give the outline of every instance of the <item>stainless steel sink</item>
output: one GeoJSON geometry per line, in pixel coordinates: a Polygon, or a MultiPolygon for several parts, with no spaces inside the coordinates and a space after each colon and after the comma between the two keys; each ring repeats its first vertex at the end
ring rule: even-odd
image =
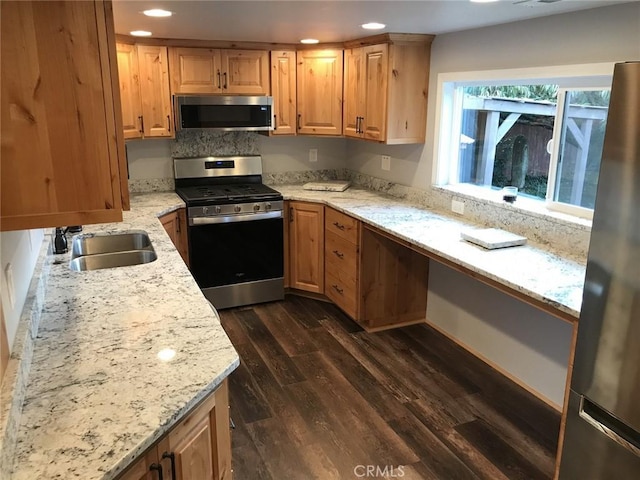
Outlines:
{"type": "Polygon", "coordinates": [[[83,271],[137,265],[151,262],[157,259],[157,255],[146,232],[142,231],[131,231],[122,233],[108,235],[92,234],[74,236],[72,242],[70,269],[74,271],[83,271]]]}
{"type": "Polygon", "coordinates": [[[119,252],[137,250],[145,250],[151,247],[151,242],[146,232],[139,230],[134,230],[116,234],[86,234],[73,237],[71,250],[72,258],[89,255],[119,252]]]}

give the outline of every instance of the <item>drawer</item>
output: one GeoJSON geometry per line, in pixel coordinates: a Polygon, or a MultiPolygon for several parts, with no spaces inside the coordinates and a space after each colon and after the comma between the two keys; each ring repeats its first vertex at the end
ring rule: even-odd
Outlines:
{"type": "Polygon", "coordinates": [[[356,283],[349,280],[345,281],[341,272],[337,272],[337,276],[332,273],[334,272],[325,272],[325,295],[353,319],[357,319],[357,296],[356,292],[357,288],[356,283]]]}
{"type": "Polygon", "coordinates": [[[335,271],[339,270],[350,274],[354,279],[357,271],[358,259],[358,246],[352,243],[332,232],[326,230],[325,235],[325,270],[330,271],[335,271]]]}
{"type": "Polygon", "coordinates": [[[339,236],[352,243],[357,245],[359,242],[358,234],[359,226],[359,221],[349,216],[339,212],[331,208],[327,207],[325,213],[325,231],[334,233],[339,236]]]}

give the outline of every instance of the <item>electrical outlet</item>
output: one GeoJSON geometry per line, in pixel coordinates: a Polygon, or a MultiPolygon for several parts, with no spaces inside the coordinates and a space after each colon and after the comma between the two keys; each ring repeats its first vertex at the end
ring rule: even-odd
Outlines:
{"type": "Polygon", "coordinates": [[[382,162],[381,166],[382,170],[389,171],[391,166],[390,161],[391,157],[386,155],[382,155],[381,158],[382,162]]]}
{"type": "Polygon", "coordinates": [[[317,153],[318,153],[317,149],[314,148],[309,150],[309,161],[312,162],[317,162],[317,153]]]}
{"type": "Polygon", "coordinates": [[[7,286],[7,293],[11,309],[15,308],[15,291],[13,275],[12,267],[11,263],[8,263],[5,268],[5,278],[7,286]]]}
{"type": "Polygon", "coordinates": [[[451,206],[451,210],[455,213],[462,215],[464,214],[464,202],[455,200],[452,200],[451,206]]]}

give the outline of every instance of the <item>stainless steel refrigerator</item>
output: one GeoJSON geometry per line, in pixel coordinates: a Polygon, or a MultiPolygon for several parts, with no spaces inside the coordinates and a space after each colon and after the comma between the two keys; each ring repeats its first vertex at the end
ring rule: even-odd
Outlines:
{"type": "Polygon", "coordinates": [[[615,65],[597,192],[576,350],[573,370],[566,428],[559,476],[561,480],[628,480],[640,479],[640,62],[628,62],[615,65]]]}

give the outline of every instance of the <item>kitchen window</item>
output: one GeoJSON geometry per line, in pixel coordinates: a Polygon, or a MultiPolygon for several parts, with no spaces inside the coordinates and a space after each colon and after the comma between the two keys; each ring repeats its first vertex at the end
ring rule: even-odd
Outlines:
{"type": "Polygon", "coordinates": [[[536,201],[550,209],[588,218],[592,216],[607,116],[612,64],[568,67],[563,73],[559,68],[492,72],[467,72],[459,74],[441,74],[438,78],[438,111],[436,139],[436,184],[484,198],[501,198],[499,192],[505,186],[518,186],[518,198],[536,201]],[[541,71],[553,71],[554,75],[541,75],[541,71]]]}

